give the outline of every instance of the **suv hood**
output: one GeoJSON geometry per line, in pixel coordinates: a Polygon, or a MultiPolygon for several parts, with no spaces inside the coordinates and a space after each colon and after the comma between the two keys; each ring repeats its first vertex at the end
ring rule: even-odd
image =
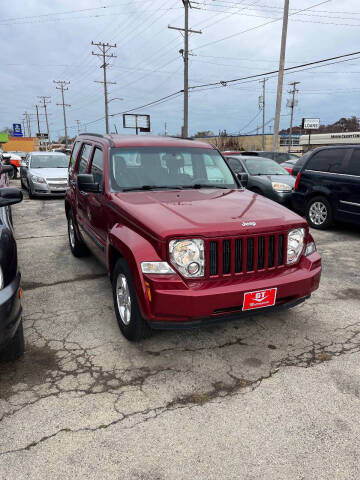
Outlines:
{"type": "Polygon", "coordinates": [[[271,175],[265,176],[272,182],[285,183],[293,188],[295,184],[295,178],[290,175],[284,175],[271,175]]]}
{"type": "Polygon", "coordinates": [[[158,238],[165,239],[172,236],[198,236],[213,237],[225,235],[238,235],[286,230],[295,226],[307,226],[306,221],[286,208],[262,196],[246,190],[198,189],[200,190],[178,190],[139,192],[127,192],[113,194],[114,206],[124,217],[128,221],[158,238]],[[252,223],[247,225],[247,221],[252,223]]]}

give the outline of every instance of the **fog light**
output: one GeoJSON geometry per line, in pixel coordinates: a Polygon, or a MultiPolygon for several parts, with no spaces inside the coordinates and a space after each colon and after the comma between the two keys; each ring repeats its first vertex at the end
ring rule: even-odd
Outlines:
{"type": "Polygon", "coordinates": [[[316,251],[316,247],[315,242],[311,242],[306,245],[305,256],[306,256],[310,255],[316,251]]]}
{"type": "Polygon", "coordinates": [[[189,274],[193,275],[199,272],[200,267],[199,263],[195,262],[193,262],[189,264],[187,268],[189,274]]]}

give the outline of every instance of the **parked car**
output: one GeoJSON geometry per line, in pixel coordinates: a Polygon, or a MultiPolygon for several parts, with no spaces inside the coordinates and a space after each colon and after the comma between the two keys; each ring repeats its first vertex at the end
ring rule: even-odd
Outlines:
{"type": "Polygon", "coordinates": [[[319,229],[328,229],[336,220],[360,225],[360,145],[347,145],[345,146],[323,147],[315,149],[308,153],[301,169],[297,175],[294,192],[292,198],[292,204],[295,210],[305,214],[310,226],[319,229]]]}
{"type": "Polygon", "coordinates": [[[12,166],[6,165],[0,165],[0,359],[13,360],[21,356],[24,351],[24,338],[21,314],[21,301],[22,292],[20,284],[20,274],[18,270],[16,244],[13,233],[10,205],[18,203],[22,200],[22,192],[15,188],[8,187],[8,175],[12,173],[12,166]]]}
{"type": "Polygon", "coordinates": [[[240,155],[242,156],[226,156],[226,161],[235,174],[247,174],[248,177],[246,187],[253,192],[263,195],[279,203],[286,204],[290,204],[291,193],[295,183],[295,179],[280,165],[268,158],[240,155]]]}
{"type": "Polygon", "coordinates": [[[138,340],[149,334],[152,328],[179,328],[204,325],[261,312],[290,308],[306,300],[319,285],[321,270],[321,261],[306,221],[293,212],[243,188],[215,147],[199,142],[168,137],[129,136],[84,134],[76,138],[69,166],[69,188],[66,193],[65,204],[70,250],[76,258],[85,255],[91,250],[106,266],[112,285],[115,312],[120,329],[128,340],[138,340]]]}
{"type": "Polygon", "coordinates": [[[11,152],[3,152],[2,155],[2,163],[6,165],[10,165],[12,166],[12,170],[9,174],[10,179],[11,178],[17,178],[21,162],[21,157],[11,152]]]}
{"type": "Polygon", "coordinates": [[[293,166],[291,174],[295,177],[297,177],[297,175],[300,171],[310,156],[312,152],[313,151],[309,151],[299,158],[293,166]]]}
{"type": "Polygon", "coordinates": [[[281,163],[281,165],[288,173],[292,175],[293,171],[293,169],[296,164],[299,160],[299,158],[294,159],[285,161],[287,162],[281,163]]]}
{"type": "Polygon", "coordinates": [[[23,160],[26,158],[27,153],[22,151],[12,151],[7,153],[11,153],[14,154],[18,156],[23,160]]]}
{"type": "Polygon", "coordinates": [[[27,156],[20,169],[21,183],[22,188],[27,189],[31,199],[36,196],[51,195],[57,195],[64,196],[68,184],[67,169],[69,162],[68,158],[64,153],[44,152],[30,152],[27,156]]]}
{"type": "Polygon", "coordinates": [[[286,161],[295,159],[296,161],[299,157],[295,154],[294,154],[286,152],[266,151],[258,151],[259,156],[260,156],[272,159],[278,163],[279,164],[280,164],[286,161]]]}

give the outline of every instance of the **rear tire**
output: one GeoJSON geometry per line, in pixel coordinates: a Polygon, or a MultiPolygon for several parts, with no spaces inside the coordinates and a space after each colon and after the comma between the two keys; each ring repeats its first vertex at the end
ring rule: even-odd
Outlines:
{"type": "Polygon", "coordinates": [[[67,215],[68,223],[68,236],[70,249],[73,255],[78,258],[83,257],[89,254],[89,250],[79,235],[73,221],[73,216],[70,210],[67,215]]]}
{"type": "Polygon", "coordinates": [[[6,347],[5,349],[0,352],[0,359],[4,361],[12,361],[16,360],[23,355],[25,348],[25,343],[24,336],[22,318],[14,337],[11,341],[6,347]]]}
{"type": "Polygon", "coordinates": [[[316,229],[325,230],[331,227],[333,223],[333,217],[332,208],[330,203],[325,197],[319,196],[311,199],[308,203],[306,209],[306,217],[308,222],[311,227],[316,229]]]}
{"type": "Polygon", "coordinates": [[[112,282],[114,306],[119,327],[123,335],[130,341],[137,341],[149,337],[152,332],[147,322],[142,318],[131,274],[127,262],[123,259],[119,259],[116,264],[114,269],[112,282]]]}

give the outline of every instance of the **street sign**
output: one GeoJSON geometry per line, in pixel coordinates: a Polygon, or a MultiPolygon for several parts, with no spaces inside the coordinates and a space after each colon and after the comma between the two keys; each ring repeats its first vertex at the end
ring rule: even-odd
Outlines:
{"type": "Polygon", "coordinates": [[[318,130],[320,127],[320,119],[318,118],[303,118],[302,121],[302,129],[307,130],[318,130]]]}
{"type": "Polygon", "coordinates": [[[48,139],[48,134],[46,133],[38,133],[36,134],[37,138],[44,139],[48,139]]]}
{"type": "Polygon", "coordinates": [[[138,131],[143,132],[151,132],[150,125],[150,115],[136,114],[123,114],[123,128],[131,128],[136,129],[136,134],[138,134],[138,131]]]}
{"type": "Polygon", "coordinates": [[[16,137],[21,137],[23,136],[22,129],[22,125],[20,124],[15,124],[14,122],[13,127],[13,136],[16,137]]]}

